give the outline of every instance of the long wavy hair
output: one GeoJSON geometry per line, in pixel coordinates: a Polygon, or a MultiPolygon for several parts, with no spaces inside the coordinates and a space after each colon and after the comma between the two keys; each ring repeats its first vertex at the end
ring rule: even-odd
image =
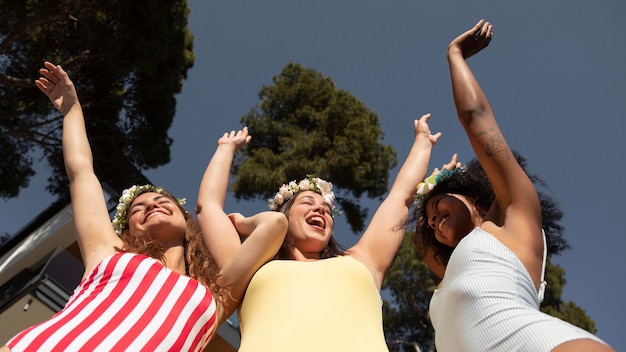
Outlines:
{"type": "MultiPolygon", "coordinates": [[[[219,271],[204,242],[197,222],[193,216],[178,202],[177,198],[167,191],[163,190],[158,192],[172,200],[183,214],[186,222],[186,232],[183,244],[184,248],[184,252],[186,275],[196,280],[209,288],[214,295],[222,295],[222,289],[218,282],[218,273],[219,271]]],[[[120,237],[124,243],[123,248],[114,248],[121,252],[127,252],[147,255],[159,261],[165,262],[165,249],[159,241],[143,236],[139,236],[130,232],[127,225],[121,232],[120,237]]],[[[127,213],[130,206],[126,208],[127,213]]]]}
{"type": "MultiPolygon", "coordinates": [[[[329,242],[324,250],[320,254],[320,258],[323,259],[339,256],[344,254],[344,250],[339,244],[336,240],[332,234],[329,241],[329,242]]],[[[292,259],[291,254],[295,247],[293,237],[288,232],[275,258],[276,259],[292,259]]],[[[293,204],[300,194],[298,194],[283,204],[278,210],[284,214],[289,221],[289,213],[291,208],[293,204]]]]}

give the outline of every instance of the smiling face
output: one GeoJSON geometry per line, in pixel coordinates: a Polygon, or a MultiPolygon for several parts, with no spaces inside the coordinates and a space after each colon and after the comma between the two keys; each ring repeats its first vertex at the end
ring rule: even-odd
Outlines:
{"type": "Polygon", "coordinates": [[[177,201],[163,194],[152,192],[147,192],[138,196],[129,206],[127,215],[129,228],[130,232],[156,240],[162,243],[183,242],[186,231],[186,221],[182,211],[177,201]]]}
{"type": "Polygon", "coordinates": [[[435,196],[428,201],[426,205],[426,211],[428,224],[434,231],[435,237],[439,242],[451,247],[455,247],[463,237],[473,230],[476,226],[480,226],[482,219],[471,202],[465,196],[454,194],[441,194],[435,196]]]}
{"type": "Polygon", "coordinates": [[[327,247],[333,232],[334,226],[334,220],[331,214],[330,206],[326,203],[321,195],[312,191],[304,191],[297,194],[289,211],[289,221],[288,236],[290,236],[296,249],[308,257],[313,257],[317,256],[327,247]]]}

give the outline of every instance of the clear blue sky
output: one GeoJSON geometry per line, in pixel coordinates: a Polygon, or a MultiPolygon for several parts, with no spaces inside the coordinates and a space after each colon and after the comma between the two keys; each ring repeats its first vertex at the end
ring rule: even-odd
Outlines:
{"type": "MultiPolygon", "coordinates": [[[[571,250],[553,259],[566,270],[567,283],[562,297],[583,307],[596,323],[598,335],[619,350],[626,350],[623,322],[626,311],[626,234],[622,220],[625,196],[623,155],[626,148],[626,4],[622,0],[582,1],[555,0],[499,1],[401,1],[385,2],[366,0],[330,1],[191,1],[190,26],[195,38],[196,61],[178,98],[177,114],[169,134],[173,139],[172,163],[145,173],[155,183],[165,186],[180,197],[186,197],[192,210],[201,176],[222,133],[240,127],[239,118],[258,103],[257,92],[290,61],[314,68],[333,79],[337,86],[352,93],[378,114],[386,135],[383,143],[396,147],[400,161],[405,157],[413,137],[412,120],[431,111],[431,130],[444,132],[434,151],[433,166],[442,164],[455,151],[464,162],[474,155],[457,121],[452,100],[446,56],[447,44],[482,17],[493,23],[495,36],[488,49],[468,60],[492,104],[501,127],[511,147],[521,152],[528,160],[530,171],[543,177],[565,214],[563,222],[571,250]]],[[[14,233],[53,200],[44,193],[44,175],[37,177],[19,199],[0,204],[2,231],[14,233]]],[[[265,209],[265,202],[237,202],[230,197],[226,210],[250,214],[265,209]]],[[[340,219],[335,233],[346,247],[358,239],[340,219]]],[[[366,200],[365,204],[373,211],[377,202],[366,200]]]]}

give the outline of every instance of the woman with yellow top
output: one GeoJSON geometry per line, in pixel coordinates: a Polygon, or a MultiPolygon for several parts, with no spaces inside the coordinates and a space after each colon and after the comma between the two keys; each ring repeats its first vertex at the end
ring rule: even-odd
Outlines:
{"type": "MultiPolygon", "coordinates": [[[[270,204],[271,210],[283,212],[289,220],[287,236],[275,260],[269,262],[259,269],[250,282],[239,311],[242,338],[240,351],[316,351],[388,351],[383,332],[380,290],[383,279],[391,265],[404,237],[410,207],[413,203],[417,182],[425,178],[432,148],[441,134],[431,134],[428,124],[430,113],[414,121],[415,139],[408,156],[386,198],[377,210],[368,227],[356,245],[343,252],[333,237],[334,224],[332,183],[310,176],[297,183],[293,181],[282,186],[270,204]]],[[[216,213],[215,209],[223,210],[230,166],[235,152],[249,140],[248,130],[235,131],[221,137],[232,142],[220,144],[205,173],[198,196],[198,220],[201,225],[211,221],[209,215],[216,213]]],[[[239,214],[229,214],[233,226],[227,226],[221,231],[204,232],[204,238],[219,267],[225,263],[240,246],[252,245],[254,235],[248,237],[251,219],[239,214]]]]}

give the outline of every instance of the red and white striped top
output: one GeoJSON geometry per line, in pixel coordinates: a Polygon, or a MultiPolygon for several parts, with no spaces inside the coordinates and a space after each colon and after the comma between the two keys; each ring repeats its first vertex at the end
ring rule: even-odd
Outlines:
{"type": "Polygon", "coordinates": [[[64,308],[50,319],[27,329],[12,338],[7,344],[13,352],[28,351],[198,351],[204,347],[216,330],[216,304],[209,289],[195,280],[172,271],[148,256],[131,253],[118,253],[104,259],[78,286],[64,308]]]}

